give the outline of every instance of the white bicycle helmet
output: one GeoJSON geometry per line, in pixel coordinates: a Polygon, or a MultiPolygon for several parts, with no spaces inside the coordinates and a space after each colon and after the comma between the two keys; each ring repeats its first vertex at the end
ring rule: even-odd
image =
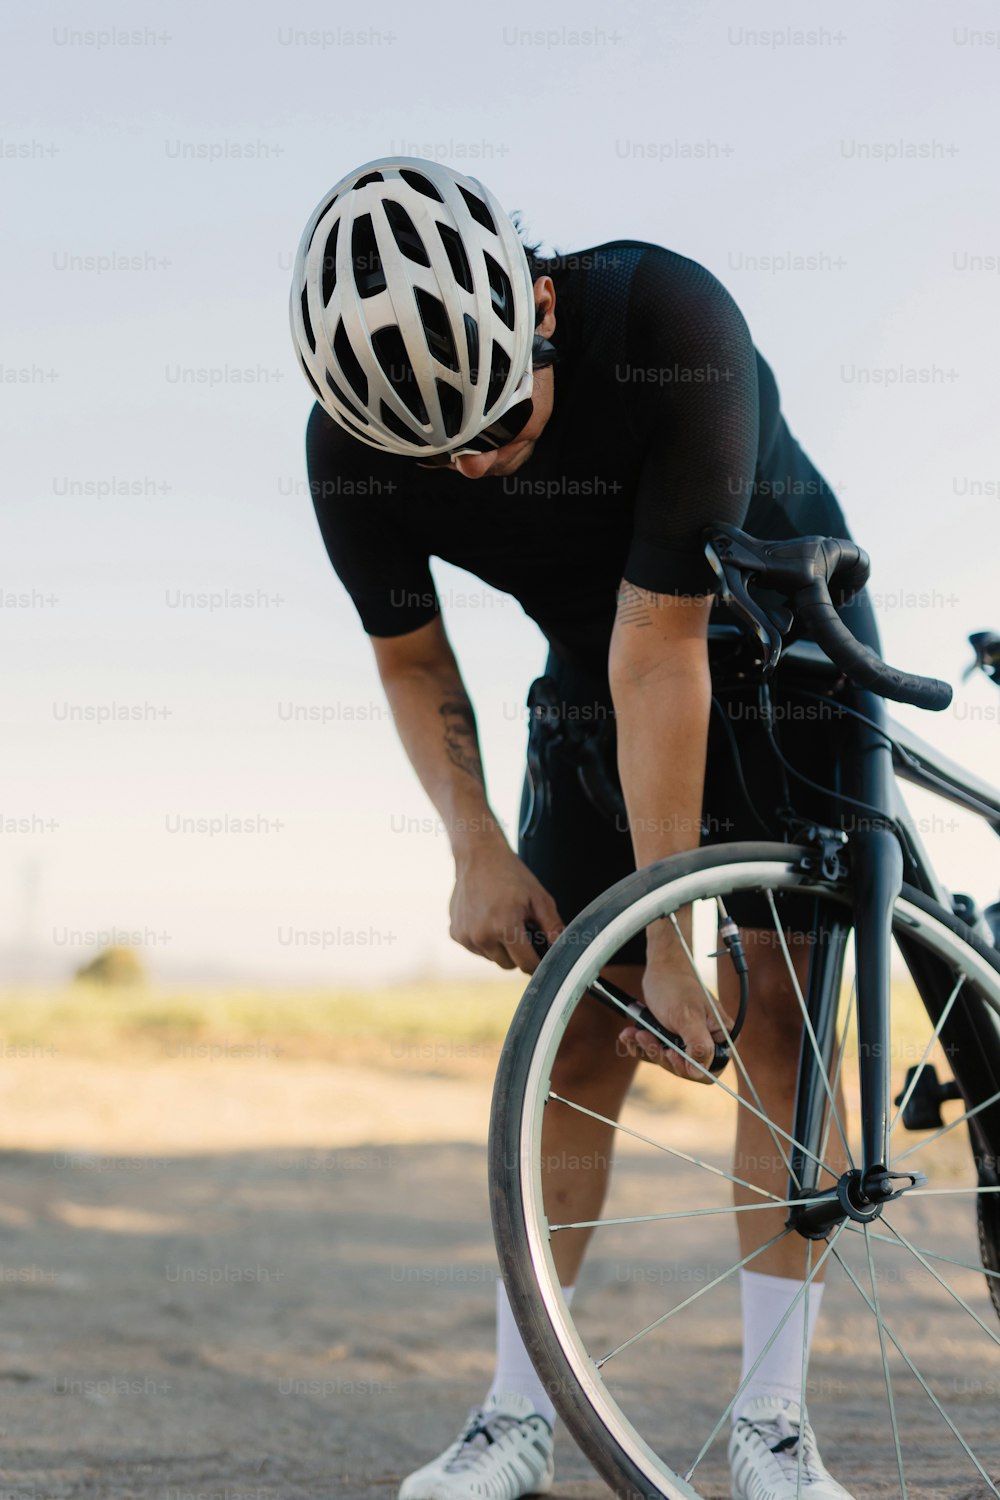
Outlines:
{"type": "MultiPolygon", "coordinates": [[[[510,218],[485,186],[438,163],[400,156],[373,161],[344,177],[312,213],[299,244],[290,297],[291,330],[304,371],[323,409],[353,436],[377,449],[423,459],[460,450],[531,394],[534,311],[532,282],[525,252],[510,218]]],[[[500,436],[476,446],[489,447],[504,439],[500,436]]]]}

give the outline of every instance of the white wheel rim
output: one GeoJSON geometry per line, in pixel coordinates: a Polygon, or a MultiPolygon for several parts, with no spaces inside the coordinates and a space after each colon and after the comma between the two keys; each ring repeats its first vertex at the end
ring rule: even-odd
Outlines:
{"type": "MultiPolygon", "coordinates": [[[[536,1039],[526,1083],[519,1132],[521,1204],[537,1287],[574,1379],[611,1436],[649,1483],[673,1500],[700,1500],[699,1492],[658,1457],[629,1420],[598,1373],[573,1323],[559,1284],[546,1227],[540,1167],[543,1108],[537,1102],[547,1082],[558,1045],[581,994],[622,944],[660,915],[714,895],[764,887],[846,900],[835,888],[811,881],[790,863],[764,860],[707,867],[690,872],[642,895],[608,923],[582,951],[561,983],[536,1039]]],[[[907,925],[931,951],[955,965],[981,986],[982,998],[1000,1016],[1000,977],[990,963],[943,923],[903,897],[896,902],[894,923],[907,925]]]]}

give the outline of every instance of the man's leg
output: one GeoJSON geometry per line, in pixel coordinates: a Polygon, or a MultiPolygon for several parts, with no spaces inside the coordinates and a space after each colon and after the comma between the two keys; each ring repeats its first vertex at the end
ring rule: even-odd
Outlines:
{"type": "MultiPolygon", "coordinates": [[[[763,1114],[788,1133],[792,1131],[799,1050],[803,1029],[801,1012],[784,955],[773,930],[747,929],[743,935],[750,971],[751,989],[746,1023],[737,1047],[756,1090],[763,1114]]],[[[741,1275],[744,1328],[744,1374],[748,1373],[807,1275],[807,1241],[793,1232],[754,1259],[741,1275]]],[[[734,1409],[734,1420],[750,1399],[767,1393],[798,1401],[801,1385],[803,1336],[809,1345],[821,1299],[823,1270],[810,1285],[807,1329],[805,1297],[801,1298],[734,1409]]],[[[787,1198],[789,1142],[781,1134],[774,1138],[764,1122],[743,1108],[739,1109],[733,1173],[783,1199],[787,1198]]],[[[787,1216],[787,1208],[739,1214],[740,1255],[746,1255],[781,1231],[787,1216]]],[[[810,947],[803,934],[787,933],[786,937],[800,991],[805,998],[810,947]]],[[[731,963],[719,961],[719,998],[731,1014],[736,1014],[738,987],[731,963]]],[[[825,1160],[837,1174],[846,1167],[836,1126],[830,1126],[825,1160]]],[[[734,1186],[736,1203],[760,1202],[759,1195],[734,1186]]],[[[752,1103],[756,1102],[741,1077],[740,1093],[752,1103]]],[[[837,1109],[844,1120],[844,1101],[838,1085],[837,1109]]]]}

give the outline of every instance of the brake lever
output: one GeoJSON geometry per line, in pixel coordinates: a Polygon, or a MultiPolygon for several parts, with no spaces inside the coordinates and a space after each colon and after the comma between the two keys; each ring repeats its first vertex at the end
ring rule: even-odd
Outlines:
{"type": "Polygon", "coordinates": [[[768,678],[778,665],[782,648],[782,638],[791,626],[793,615],[789,609],[779,606],[769,613],[750,597],[747,585],[757,569],[758,561],[749,550],[717,532],[704,543],[705,557],[719,580],[721,599],[753,632],[761,648],[763,675],[768,678]]]}
{"type": "Polygon", "coordinates": [[[532,683],[527,702],[530,719],[526,756],[529,797],[519,829],[519,838],[524,839],[532,837],[538,830],[550,797],[547,758],[563,738],[558,692],[554,679],[544,676],[532,683]]]}
{"type": "Polygon", "coordinates": [[[976,632],[967,637],[975,653],[975,659],[963,674],[963,680],[967,680],[976,670],[980,670],[994,682],[1000,682],[1000,635],[994,632],[976,632]]]}

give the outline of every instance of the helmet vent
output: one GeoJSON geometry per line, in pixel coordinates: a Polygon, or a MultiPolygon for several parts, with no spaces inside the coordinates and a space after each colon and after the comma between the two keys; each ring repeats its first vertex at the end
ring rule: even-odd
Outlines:
{"type": "Polygon", "coordinates": [[[519,427],[525,403],[514,412],[519,382],[528,387],[537,319],[524,250],[500,201],[482,183],[437,161],[395,156],[360,164],[324,195],[300,236],[287,304],[297,356],[304,362],[311,395],[340,427],[376,450],[419,457],[487,445],[496,436],[519,427]]]}
{"type": "Polygon", "coordinates": [[[451,329],[445,307],[438,298],[418,287],[415,292],[418,309],[430,351],[437,360],[451,370],[457,372],[459,368],[457,355],[451,329]]]}
{"type": "Polygon", "coordinates": [[[341,403],[349,409],[359,422],[366,424],[365,419],[356,411],[355,404],[350,398],[348,398],[335,381],[329,371],[325,371],[325,379],[327,384],[341,403]]]}
{"type": "Polygon", "coordinates": [[[422,241],[404,207],[400,204],[390,200],[384,200],[383,206],[391,231],[402,254],[412,261],[425,267],[429,266],[430,262],[422,241]]]}
{"type": "Polygon", "coordinates": [[[339,218],[334,224],[326,242],[322,265],[322,299],[324,308],[328,305],[336,284],[336,262],[337,246],[340,223],[339,218]]]}
{"type": "Polygon", "coordinates": [[[352,252],[355,283],[360,297],[364,299],[378,294],[386,289],[386,280],[370,215],[361,215],[354,223],[352,234],[352,252]]]}
{"type": "Polygon", "coordinates": [[[438,232],[448,256],[452,273],[463,290],[470,294],[473,290],[473,285],[471,268],[461,239],[455,230],[450,226],[438,223],[438,232]]]}
{"type": "Polygon", "coordinates": [[[446,436],[453,439],[462,427],[464,405],[461,392],[453,386],[439,380],[436,384],[438,397],[440,402],[446,436]]]}
{"type": "Polygon", "coordinates": [[[487,206],[482,200],[459,185],[459,189],[472,216],[480,225],[496,235],[496,226],[487,206]]]}
{"type": "Polygon", "coordinates": [[[443,201],[439,192],[427,178],[418,172],[408,169],[400,169],[400,177],[412,188],[427,197],[439,203],[443,201]]]}
{"type": "Polygon", "coordinates": [[[301,296],[301,307],[305,333],[311,350],[315,355],[316,349],[316,339],[312,326],[308,308],[308,288],[303,288],[301,296]]]}
{"type": "Polygon", "coordinates": [[[364,437],[371,437],[370,430],[356,422],[343,416],[342,419],[348,429],[358,435],[364,437]]]}
{"type": "Polygon", "coordinates": [[[487,413],[491,410],[498,400],[502,392],[512,363],[501,346],[494,342],[492,346],[492,361],[485,407],[487,413]]]}
{"type": "Polygon", "coordinates": [[[504,270],[493,257],[486,252],[484,256],[486,263],[494,310],[509,330],[514,330],[514,304],[513,289],[509,278],[504,270]]]}
{"type": "Polygon", "coordinates": [[[321,210],[316,214],[316,217],[305,252],[307,255],[312,243],[313,239],[320,224],[340,195],[335,193],[323,206],[321,210]]]}
{"type": "Polygon", "coordinates": [[[478,380],[479,352],[479,343],[478,326],[475,319],[468,314],[464,314],[464,322],[467,344],[471,384],[475,385],[478,380]]]}
{"type": "Polygon", "coordinates": [[[384,401],[380,401],[380,419],[382,426],[398,437],[405,440],[410,444],[422,447],[428,446],[426,439],[411,431],[387,405],[384,401]]]}
{"type": "Polygon", "coordinates": [[[334,353],[342,371],[361,405],[366,406],[368,397],[368,383],[367,378],[352,348],[342,320],[338,324],[334,342],[334,353]]]}
{"type": "MultiPolygon", "coordinates": [[[[397,327],[389,325],[372,334],[372,344],[377,359],[387,380],[395,392],[420,423],[427,424],[429,420],[413,368],[408,355],[402,335],[397,327]]],[[[407,428],[391,427],[398,436],[409,438],[413,435],[407,428]]],[[[386,409],[383,402],[383,414],[386,409]]]]}

